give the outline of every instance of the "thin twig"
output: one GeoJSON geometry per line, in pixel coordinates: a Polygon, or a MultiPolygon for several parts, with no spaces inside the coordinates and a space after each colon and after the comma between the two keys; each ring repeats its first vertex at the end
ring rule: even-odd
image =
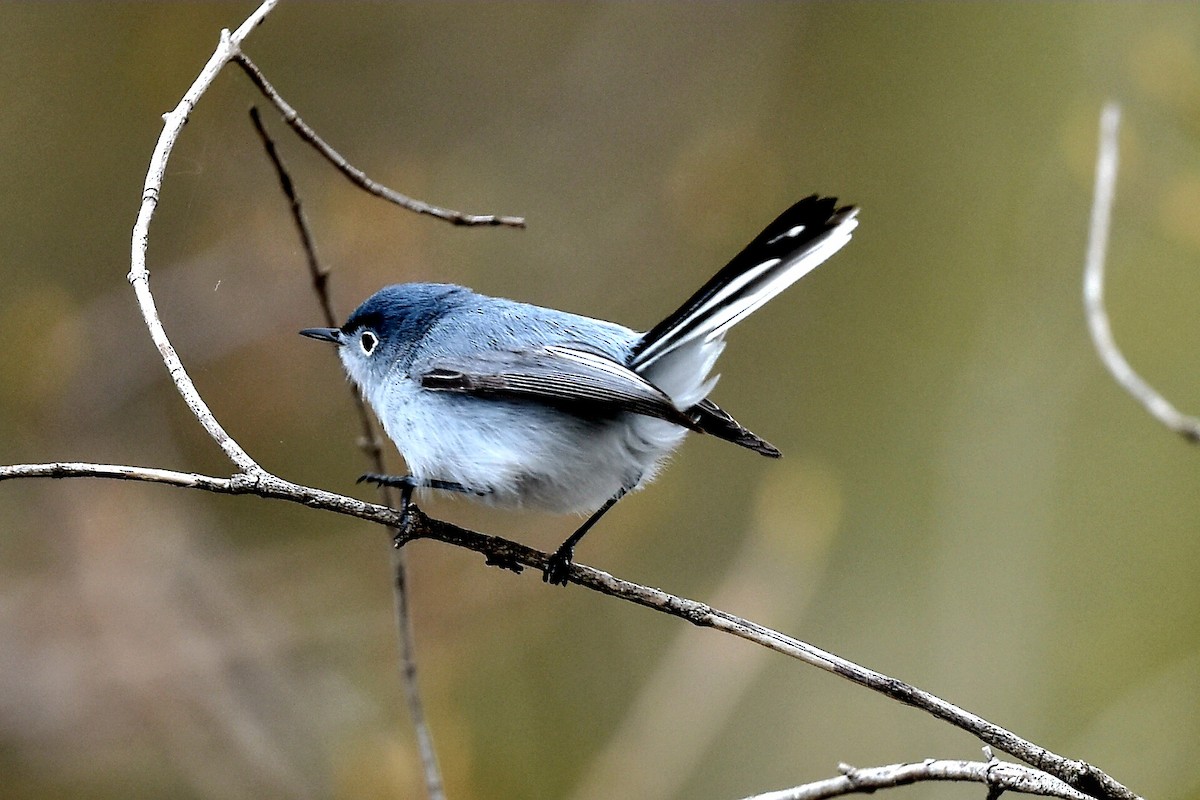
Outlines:
{"type": "MultiPolygon", "coordinates": [[[[278,152],[274,142],[266,130],[256,107],[252,107],[249,112],[255,128],[274,167],[282,189],[289,202],[290,210],[304,249],[312,285],[326,326],[335,327],[339,325],[328,290],[329,272],[321,266],[313,237],[292,180],[278,152]]],[[[353,386],[349,385],[362,434],[360,446],[370,461],[372,472],[385,473],[382,441],[377,432],[360,394],[353,386]]],[[[399,499],[391,488],[383,485],[380,489],[386,503],[393,506],[399,499]]]]}
{"type": "Polygon", "coordinates": [[[1086,315],[1094,345],[1103,363],[1116,381],[1157,420],[1189,442],[1200,443],[1200,419],[1186,415],[1178,410],[1134,370],[1116,344],[1103,299],[1105,265],[1118,166],[1120,108],[1114,101],[1106,105],[1101,114],[1095,185],[1089,230],[1083,290],[1086,315]]]}
{"type": "MultiPolygon", "coordinates": [[[[574,562],[567,577],[577,585],[686,620],[695,625],[719,630],[804,662],[926,712],[973,735],[988,744],[1058,778],[1089,796],[1114,800],[1137,800],[1137,795],[1099,769],[1083,761],[1065,758],[923,690],[741,617],[689,599],[615,577],[599,570],[574,562]]],[[[33,464],[0,467],[0,480],[25,477],[102,477],[153,481],[232,494],[256,494],[267,498],[291,501],[393,527],[401,524],[399,511],[295,484],[269,474],[222,479],[158,470],[149,478],[143,468],[117,468],[106,465],[70,464],[33,464]]],[[[487,563],[518,572],[527,567],[543,571],[550,555],[506,539],[465,529],[428,517],[413,505],[402,527],[401,543],[419,539],[430,539],[466,548],[484,555],[487,563]]]]}
{"type": "Polygon", "coordinates": [[[395,619],[398,633],[398,644],[401,655],[401,668],[402,682],[422,764],[427,794],[430,800],[443,800],[446,796],[436,751],[419,688],[417,666],[415,656],[416,648],[412,625],[407,580],[408,573],[405,553],[402,549],[392,548],[395,619]]]}
{"type": "Polygon", "coordinates": [[[295,185],[280,156],[274,141],[266,130],[257,107],[251,106],[249,113],[254,127],[274,168],[282,190],[289,202],[289,207],[306,256],[306,261],[313,287],[327,326],[332,327],[338,325],[327,290],[329,272],[322,268],[317,255],[315,241],[308,226],[301,202],[295,190],[295,185]]]}
{"type": "MultiPolygon", "coordinates": [[[[444,785],[419,688],[414,640],[408,596],[406,555],[402,549],[392,547],[394,605],[401,665],[401,679],[412,722],[415,730],[429,800],[445,800],[444,785]]],[[[326,323],[330,327],[338,325],[328,288],[329,272],[320,265],[315,243],[292,179],[256,108],[252,107],[249,114],[275,171],[288,202],[305,253],[313,288],[326,323]]],[[[360,393],[351,386],[350,391],[360,422],[361,434],[360,445],[370,463],[371,472],[386,473],[381,440],[360,393]]],[[[400,498],[393,488],[387,485],[378,487],[384,503],[391,508],[396,508],[400,498]]],[[[392,540],[401,533],[398,529],[389,528],[392,540]]]]}
{"type": "Polygon", "coordinates": [[[253,62],[245,54],[239,53],[233,58],[267,99],[275,105],[284,119],[300,137],[311,145],[353,183],[368,192],[414,212],[433,216],[462,226],[502,226],[523,229],[526,225],[524,218],[512,216],[468,214],[431,205],[402,194],[367,177],[364,172],[351,164],[301,119],[295,109],[287,103],[253,62]]]}
{"type": "Polygon", "coordinates": [[[1088,796],[1046,773],[1021,765],[996,760],[976,761],[926,759],[918,763],[895,764],[868,768],[857,768],[841,765],[842,775],[787,789],[755,795],[743,800],[825,800],[857,793],[865,793],[923,782],[976,782],[988,786],[990,791],[1008,791],[1073,800],[1086,800],[1088,796]]]}

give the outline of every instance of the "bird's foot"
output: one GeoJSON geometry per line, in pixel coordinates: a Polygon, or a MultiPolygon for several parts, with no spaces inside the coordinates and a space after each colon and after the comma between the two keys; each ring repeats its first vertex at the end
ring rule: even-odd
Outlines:
{"type": "Polygon", "coordinates": [[[514,555],[506,553],[498,553],[486,555],[486,564],[490,566],[496,566],[513,572],[519,574],[523,571],[524,567],[517,559],[514,555]]]}
{"type": "Polygon", "coordinates": [[[543,570],[543,581],[552,585],[567,585],[570,572],[573,562],[573,547],[563,545],[549,557],[543,570]]]}
{"type": "Polygon", "coordinates": [[[383,487],[393,487],[411,490],[417,487],[420,484],[410,475],[397,476],[378,473],[365,473],[358,478],[356,483],[369,483],[383,487]]]}

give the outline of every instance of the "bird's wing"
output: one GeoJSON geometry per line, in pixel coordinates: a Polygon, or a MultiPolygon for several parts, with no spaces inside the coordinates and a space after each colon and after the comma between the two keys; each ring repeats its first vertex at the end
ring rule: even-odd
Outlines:
{"type": "Polygon", "coordinates": [[[536,402],[581,414],[607,414],[630,412],[663,419],[696,430],[696,422],[674,406],[667,395],[636,372],[606,356],[566,346],[552,345],[525,349],[504,350],[458,355],[438,355],[413,365],[411,372],[425,390],[536,402]]]}

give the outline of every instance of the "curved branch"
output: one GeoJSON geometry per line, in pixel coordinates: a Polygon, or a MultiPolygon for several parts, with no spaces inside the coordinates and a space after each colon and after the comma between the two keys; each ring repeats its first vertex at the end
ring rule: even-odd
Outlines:
{"type": "Polygon", "coordinates": [[[239,52],[241,43],[275,6],[278,0],[266,0],[231,34],[228,29],[222,30],[217,48],[174,110],[163,116],[164,126],[152,154],[143,190],[141,203],[132,234],[131,263],[128,279],[133,288],[146,325],[176,387],[186,404],[207,432],[241,471],[253,475],[262,474],[263,470],[235,440],[224,430],[199,394],[185,370],[162,325],[148,284],[149,276],[146,260],[149,237],[149,227],[158,204],[166,166],[173,147],[192,110],[224,66],[239,52]]]}
{"type": "Polygon", "coordinates": [[[782,790],[755,795],[743,800],[822,800],[858,793],[865,793],[923,782],[972,782],[984,784],[994,793],[1008,791],[1073,800],[1086,800],[1087,796],[1063,782],[1043,772],[1021,765],[1000,761],[994,758],[988,761],[971,761],[927,759],[918,763],[895,764],[868,768],[856,768],[840,764],[841,776],[782,790]]]}
{"type": "MultiPolygon", "coordinates": [[[[686,620],[696,626],[717,629],[804,662],[942,719],[992,746],[1058,778],[1089,796],[1114,800],[1138,800],[1137,795],[1099,769],[1083,761],[1065,758],[932,694],[797,639],[725,611],[654,588],[627,581],[600,570],[574,562],[567,578],[577,585],[686,620]]],[[[163,470],[70,463],[0,466],[0,480],[24,477],[96,477],[151,481],[231,494],[256,494],[267,498],[284,500],[355,517],[398,529],[397,547],[417,539],[430,539],[466,548],[484,555],[488,564],[520,572],[526,566],[543,571],[550,555],[500,537],[488,535],[429,518],[413,505],[402,521],[400,512],[337,494],[295,484],[269,474],[222,479],[163,470]]]]}
{"type": "Polygon", "coordinates": [[[1083,290],[1086,315],[1093,343],[1103,363],[1116,381],[1158,421],[1189,442],[1200,443],[1200,419],[1183,414],[1133,369],[1116,344],[1103,299],[1105,266],[1118,163],[1118,139],[1120,107],[1111,101],[1101,113],[1095,184],[1088,239],[1083,290]]]}
{"type": "MultiPolygon", "coordinates": [[[[178,391],[195,417],[232,462],[243,472],[252,475],[266,474],[253,458],[225,431],[200,395],[165,332],[150,289],[147,256],[150,225],[158,205],[167,163],[176,141],[196,104],[226,64],[235,59],[246,68],[251,63],[241,55],[241,43],[277,4],[277,0],[265,0],[233,33],[222,29],[218,46],[174,110],[163,116],[164,124],[150,160],[138,214],[132,232],[131,263],[128,279],[134,290],[144,321],[178,391]]],[[[459,224],[498,224],[523,226],[523,221],[516,218],[495,218],[475,217],[437,208],[403,196],[366,178],[361,172],[351,166],[301,122],[255,68],[262,89],[269,99],[290,112],[290,122],[304,136],[350,177],[369,191],[418,212],[435,215],[459,224]]]]}

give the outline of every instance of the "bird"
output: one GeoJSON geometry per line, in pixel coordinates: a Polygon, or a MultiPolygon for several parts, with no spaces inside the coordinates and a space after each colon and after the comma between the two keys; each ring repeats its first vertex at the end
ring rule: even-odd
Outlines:
{"type": "Polygon", "coordinates": [[[848,244],[858,223],[858,208],[813,194],[791,205],[670,315],[644,333],[611,322],[483,294],[449,283],[404,283],[384,287],[365,300],[339,328],[307,328],[300,334],[336,345],[341,362],[406,461],[408,475],[365,474],[359,480],[401,488],[405,514],[415,489],[452,491],[493,506],[589,515],[545,562],[542,579],[551,584],[568,584],[576,546],[593,525],[624,496],[649,484],[689,432],[711,435],[773,459],[782,456],[778,448],[743,426],[708,397],[718,378],[711,373],[730,329],[848,244]]]}

